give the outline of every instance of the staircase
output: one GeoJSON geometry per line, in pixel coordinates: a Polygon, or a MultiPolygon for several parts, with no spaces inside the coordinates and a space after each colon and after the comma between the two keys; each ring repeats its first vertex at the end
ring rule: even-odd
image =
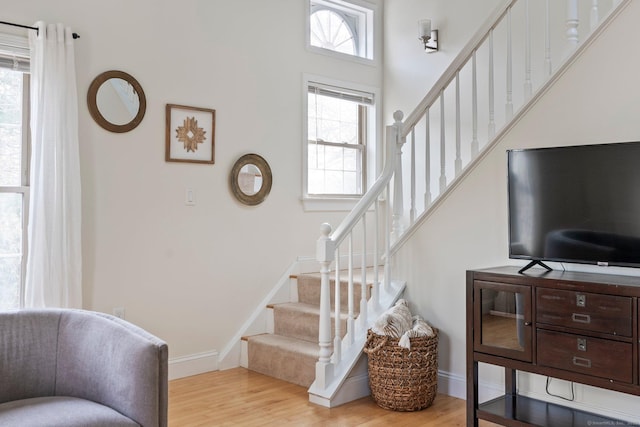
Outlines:
{"type": "MultiPolygon", "coordinates": [[[[315,367],[319,354],[318,340],[320,309],[320,274],[308,273],[290,277],[297,289],[297,301],[268,305],[270,332],[242,338],[246,343],[246,367],[251,370],[306,387],[310,387],[315,378],[315,367]]],[[[341,340],[346,332],[348,320],[356,318],[359,313],[355,310],[349,315],[348,293],[349,281],[344,277],[340,279],[341,307],[338,314],[339,324],[337,329],[335,323],[335,312],[332,316],[332,329],[344,332],[340,335],[341,340]]],[[[362,287],[362,275],[356,272],[354,279],[354,298],[359,301],[362,287]]],[[[372,284],[370,280],[365,286],[368,298],[372,284]]],[[[331,295],[331,300],[335,302],[335,290],[331,295]]],[[[335,280],[331,289],[335,289],[335,280]]]]}
{"type": "MultiPolygon", "coordinates": [[[[384,170],[355,207],[334,230],[326,223],[321,228],[321,235],[317,243],[317,258],[321,268],[321,289],[326,295],[330,288],[329,277],[341,268],[343,257],[351,258],[354,241],[360,241],[361,251],[369,261],[362,264],[384,267],[384,277],[372,289],[373,306],[377,304],[378,292],[382,295],[389,291],[395,254],[428,217],[511,128],[542,96],[621,11],[629,4],[631,0],[613,0],[607,3],[596,0],[569,0],[559,1],[507,0],[496,9],[442,75],[411,114],[405,120],[403,112],[395,111],[393,125],[387,126],[385,138],[386,149],[384,170]],[[534,37],[538,45],[543,41],[543,49],[532,49],[534,37]]],[[[331,407],[334,403],[334,395],[352,365],[352,354],[360,343],[364,344],[364,328],[354,329],[349,352],[342,352],[338,341],[331,342],[330,300],[321,297],[320,324],[320,355],[316,367],[316,379],[309,390],[310,401],[331,407]]],[[[361,307],[362,324],[369,324],[377,315],[361,307]]]]}
{"type": "MultiPolygon", "coordinates": [[[[298,287],[292,304],[273,305],[273,323],[271,333],[246,339],[248,355],[242,365],[308,387],[310,401],[326,407],[336,406],[368,394],[366,371],[362,356],[367,330],[378,316],[398,299],[405,287],[405,282],[391,279],[394,255],[413,233],[513,126],[631,0],[612,0],[603,8],[597,0],[564,0],[563,20],[552,19],[551,13],[561,2],[518,0],[509,0],[500,5],[458,55],[418,106],[405,120],[401,112],[394,113],[394,123],[386,128],[384,170],[355,207],[335,229],[328,224],[321,225],[316,254],[320,273],[313,276],[313,297],[307,296],[305,287],[298,287]],[[530,47],[533,33],[542,34],[544,45],[541,56],[535,55],[530,47]],[[579,40],[580,16],[589,15],[583,40],[579,40]],[[365,274],[358,285],[354,279],[356,265],[365,274]],[[355,296],[355,288],[363,289],[363,282],[365,298],[355,296]],[[552,30],[552,23],[562,23],[562,28],[552,30]],[[516,42],[524,44],[524,49],[513,47],[516,42]],[[496,109],[498,98],[505,108],[496,109]],[[588,13],[579,13],[579,6],[587,9],[588,13]],[[498,73],[501,77],[498,88],[495,77],[498,73]],[[522,72],[518,77],[513,70],[522,68],[522,72]],[[317,328],[309,326],[305,322],[317,323],[317,328]],[[532,29],[532,22],[541,28],[532,29]],[[270,351],[271,356],[259,357],[270,351]]],[[[307,282],[312,278],[299,276],[298,281],[307,282]]]]}

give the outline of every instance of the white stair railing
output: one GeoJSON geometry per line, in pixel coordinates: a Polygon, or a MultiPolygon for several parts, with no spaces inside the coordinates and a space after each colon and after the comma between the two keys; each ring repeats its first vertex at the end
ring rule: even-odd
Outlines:
{"type": "Polygon", "coordinates": [[[321,298],[319,343],[320,349],[313,388],[317,391],[335,384],[345,374],[343,354],[357,343],[362,346],[367,327],[378,307],[380,295],[389,290],[391,279],[389,262],[395,248],[402,244],[416,226],[466,172],[500,137],[519,116],[568,64],[594,38],[596,33],[632,0],[614,0],[606,2],[608,10],[597,0],[567,0],[564,8],[559,1],[510,0],[498,7],[451,64],[405,121],[401,112],[394,113],[394,124],[386,128],[386,155],[385,167],[381,175],[339,226],[333,232],[329,224],[323,224],[317,246],[317,253],[321,274],[321,298]],[[332,332],[330,285],[332,273],[335,281],[334,314],[338,320],[340,314],[340,271],[344,261],[347,265],[348,299],[348,318],[345,339],[340,339],[343,331],[337,320],[332,332]],[[362,270],[361,301],[354,301],[354,266],[357,256],[362,270]],[[371,298],[368,302],[366,282],[367,268],[374,274],[371,298]],[[588,25],[580,26],[580,10],[590,17],[588,25]],[[504,99],[504,115],[495,108],[497,99],[504,99]],[[487,131],[485,138],[479,132],[479,125],[484,121],[487,131]],[[411,148],[404,154],[402,148],[408,138],[411,148]],[[384,278],[380,281],[377,275],[380,267],[384,267],[384,278]],[[359,304],[360,311],[356,320],[354,304],[359,304]],[[555,19],[558,13],[564,13],[563,19],[555,19]],[[560,21],[564,28],[553,28],[560,21]],[[531,48],[535,39],[539,49],[531,48]]]}
{"type": "MultiPolygon", "coordinates": [[[[394,200],[401,200],[404,206],[411,206],[409,211],[394,206],[395,217],[405,222],[396,226],[403,230],[411,230],[469,168],[509,127],[544,90],[595,37],[598,31],[631,1],[566,0],[561,1],[509,0],[496,10],[449,66],[416,108],[402,124],[400,138],[410,140],[413,148],[402,156],[402,164],[396,167],[407,169],[401,174],[410,181],[394,187],[394,200]]],[[[400,239],[395,241],[394,248],[399,246],[411,234],[405,232],[400,239]]]]}

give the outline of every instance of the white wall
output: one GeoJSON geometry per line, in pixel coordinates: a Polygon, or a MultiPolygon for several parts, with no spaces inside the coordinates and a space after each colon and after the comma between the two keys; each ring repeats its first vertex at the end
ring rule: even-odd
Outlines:
{"type": "MultiPolygon", "coordinates": [[[[380,87],[383,79],[379,60],[372,65],[348,63],[305,50],[305,2],[301,0],[138,0],[134,1],[36,0],[0,0],[3,20],[27,24],[37,21],[63,22],[82,36],[75,42],[80,114],[80,133],[83,203],[83,272],[85,308],[112,313],[113,307],[125,307],[126,318],[168,341],[172,358],[222,350],[297,256],[315,256],[315,244],[322,221],[336,225],[345,213],[304,213],[301,203],[302,73],[310,73],[380,87]],[[95,75],[110,69],[127,71],[139,81],[147,96],[147,112],[140,126],[127,134],[116,134],[105,131],[93,122],[86,107],[86,92],[95,75]],[[216,164],[165,163],[165,104],[169,103],[216,109],[216,164]],[[229,192],[228,175],[235,159],[248,152],[258,153],[268,161],[274,174],[272,192],[263,204],[251,208],[238,203],[229,192]],[[197,205],[192,207],[184,205],[186,187],[195,190],[197,205]]],[[[380,42],[376,53],[380,59],[380,42]]]]}
{"type": "MultiPolygon", "coordinates": [[[[440,329],[439,367],[457,381],[464,382],[465,371],[465,270],[508,264],[522,264],[508,259],[507,244],[506,149],[512,148],[568,145],[640,140],[640,97],[640,81],[637,77],[640,60],[634,52],[634,41],[639,39],[640,2],[632,2],[623,13],[593,45],[577,61],[554,86],[465,179],[457,189],[430,217],[416,234],[398,253],[397,274],[409,281],[406,296],[413,308],[440,329]]],[[[639,398],[577,385],[577,404],[598,412],[605,412],[638,422],[637,407],[639,398]]],[[[544,380],[523,376],[519,384],[521,391],[544,395],[544,380]]],[[[482,378],[488,385],[496,385],[501,371],[484,371],[482,378]]],[[[607,272],[640,275],[637,269],[609,268],[607,272]]],[[[565,264],[566,268],[574,269],[604,271],[600,269],[565,264]]],[[[559,384],[558,392],[568,394],[568,384],[559,384]]],[[[394,1],[389,1],[386,7],[390,17],[394,1]]],[[[556,268],[561,268],[560,264],[551,264],[556,268]]]]}
{"type": "Polygon", "coordinates": [[[385,0],[385,38],[384,43],[385,53],[384,74],[385,116],[388,122],[392,122],[392,111],[402,110],[407,116],[422,99],[455,57],[494,10],[504,0],[483,0],[479,1],[461,0],[385,0]],[[440,51],[426,54],[418,38],[419,30],[418,21],[422,19],[432,19],[432,29],[439,29],[440,51]]]}

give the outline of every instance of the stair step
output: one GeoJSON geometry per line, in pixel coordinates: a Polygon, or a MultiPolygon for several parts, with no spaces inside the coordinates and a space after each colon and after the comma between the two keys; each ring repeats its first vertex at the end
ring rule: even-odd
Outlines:
{"type": "MultiPolygon", "coordinates": [[[[318,333],[319,324],[320,280],[320,273],[298,274],[291,279],[296,279],[297,298],[298,302],[269,304],[267,308],[272,310],[273,333],[242,337],[246,344],[242,359],[244,364],[248,369],[309,388],[315,379],[315,367],[319,356],[318,333]]],[[[342,324],[341,329],[344,337],[348,316],[348,274],[345,270],[340,276],[341,290],[341,313],[339,317],[342,324]]],[[[358,315],[360,304],[361,287],[360,283],[361,277],[360,270],[354,270],[354,315],[358,315]]],[[[367,297],[370,296],[373,279],[373,270],[367,270],[367,297]]],[[[331,282],[331,300],[333,306],[335,289],[335,274],[331,282]]],[[[335,316],[332,309],[332,319],[331,334],[335,332],[335,316]]]]}
{"type": "Polygon", "coordinates": [[[315,379],[315,365],[319,356],[319,344],[275,334],[264,334],[248,337],[248,369],[305,387],[309,387],[315,379]]]}
{"type": "MultiPolygon", "coordinates": [[[[319,318],[320,311],[318,306],[304,303],[282,303],[273,305],[274,325],[274,333],[280,335],[312,342],[317,344],[318,340],[319,318]]],[[[341,312],[340,319],[342,323],[341,328],[343,338],[346,331],[346,327],[348,315],[341,312]]],[[[332,312],[332,327],[331,325],[332,337],[335,329],[335,317],[332,312]]]]}
{"type": "MultiPolygon", "coordinates": [[[[298,298],[299,302],[320,306],[320,273],[305,273],[297,276],[298,298]]],[[[341,311],[348,311],[348,273],[345,271],[340,274],[340,281],[341,311]]],[[[357,316],[361,297],[361,276],[359,272],[354,271],[354,275],[353,279],[354,285],[354,309],[357,316]]],[[[373,270],[367,270],[366,280],[367,286],[367,299],[370,297],[373,280],[373,270]]],[[[335,274],[331,274],[330,285],[331,305],[333,306],[335,299],[335,274]]],[[[379,281],[382,277],[379,272],[379,281]]]]}

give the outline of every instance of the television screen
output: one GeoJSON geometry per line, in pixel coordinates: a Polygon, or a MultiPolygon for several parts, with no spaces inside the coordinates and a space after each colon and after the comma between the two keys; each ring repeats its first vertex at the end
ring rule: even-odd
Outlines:
{"type": "Polygon", "coordinates": [[[552,261],[640,267],[640,142],[534,149],[508,150],[509,246],[510,258],[538,261],[552,261]]]}

